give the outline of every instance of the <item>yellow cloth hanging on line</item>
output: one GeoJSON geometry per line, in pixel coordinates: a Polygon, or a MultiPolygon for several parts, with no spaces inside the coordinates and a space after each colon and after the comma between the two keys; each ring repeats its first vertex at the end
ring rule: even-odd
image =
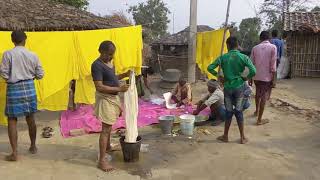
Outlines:
{"type": "Polygon", "coordinates": [[[140,25],[134,28],[130,27],[126,28],[119,28],[110,30],[82,31],[77,33],[77,44],[81,44],[81,47],[79,47],[80,52],[78,54],[84,63],[79,65],[80,77],[76,84],[75,102],[78,103],[93,104],[95,100],[95,90],[94,85],[92,81],[91,74],[91,64],[98,58],[99,54],[97,50],[100,43],[104,40],[112,40],[116,46],[116,52],[114,58],[114,63],[117,75],[118,74],[124,73],[131,69],[135,70],[136,74],[141,74],[143,41],[142,40],[142,29],[140,25]],[[90,41],[93,45],[86,43],[90,41]]]}
{"type": "Polygon", "coordinates": [[[6,84],[4,80],[0,79],[0,125],[7,125],[7,119],[4,113],[5,112],[6,96],[6,84]]]}
{"type": "MultiPolygon", "coordinates": [[[[6,96],[6,84],[4,80],[0,76],[0,125],[7,125],[7,119],[4,113],[5,112],[6,96]]],[[[9,32],[3,32],[5,33],[0,33],[0,42],[1,40],[0,47],[1,51],[0,52],[0,63],[2,60],[2,56],[4,51],[1,50],[4,49],[9,49],[13,48],[13,44],[11,43],[3,43],[6,42],[11,42],[11,33],[9,32]]]]}
{"type": "MultiPolygon", "coordinates": [[[[225,30],[221,29],[220,30],[216,30],[212,31],[197,33],[197,55],[196,64],[197,62],[199,68],[202,72],[203,73],[207,75],[209,79],[217,79],[212,74],[207,71],[207,67],[218,57],[220,56],[221,49],[223,38],[224,31],[225,30]]],[[[225,43],[224,48],[224,53],[228,52],[227,51],[227,47],[225,43]]],[[[230,33],[231,32],[227,31],[226,38],[230,37],[230,33]]]]}
{"type": "MultiPolygon", "coordinates": [[[[78,31],[60,32],[27,32],[28,37],[26,47],[38,55],[44,69],[45,73],[43,80],[35,81],[36,88],[38,99],[38,105],[39,109],[45,109],[54,111],[65,110],[67,109],[69,97],[69,82],[74,79],[77,80],[77,91],[75,97],[76,102],[86,103],[90,104],[94,103],[94,97],[93,95],[95,90],[91,78],[91,63],[99,56],[98,49],[101,42],[106,40],[110,40],[114,42],[117,48],[114,61],[117,74],[125,72],[129,69],[133,68],[140,74],[142,62],[142,26],[129,27],[101,30],[78,31]]],[[[4,115],[5,103],[6,85],[2,79],[0,81],[0,124],[5,125],[7,122],[4,115]]],[[[11,32],[0,32],[0,56],[5,51],[14,47],[11,41],[11,32]]]]}

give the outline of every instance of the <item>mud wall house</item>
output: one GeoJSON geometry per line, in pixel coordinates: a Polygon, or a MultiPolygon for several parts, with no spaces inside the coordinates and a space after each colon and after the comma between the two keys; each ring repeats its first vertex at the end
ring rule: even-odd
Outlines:
{"type": "MultiPolygon", "coordinates": [[[[189,28],[187,28],[175,34],[169,35],[152,43],[151,45],[152,53],[152,58],[151,65],[159,71],[161,69],[162,71],[166,69],[179,69],[182,73],[184,77],[187,77],[188,67],[188,44],[189,28]]],[[[214,30],[210,26],[200,25],[197,28],[198,32],[202,32],[214,30]]],[[[201,76],[201,72],[197,66],[196,77],[198,80],[201,76]]]]}
{"type": "Polygon", "coordinates": [[[300,77],[320,77],[320,12],[291,12],[284,14],[284,33],[286,37],[287,48],[286,52],[288,58],[290,62],[291,78],[300,77]]]}

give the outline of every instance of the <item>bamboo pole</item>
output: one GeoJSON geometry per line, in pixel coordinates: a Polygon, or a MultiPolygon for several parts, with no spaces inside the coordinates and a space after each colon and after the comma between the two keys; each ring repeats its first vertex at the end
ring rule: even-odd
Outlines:
{"type": "MultiPolygon", "coordinates": [[[[222,43],[221,48],[220,54],[222,57],[224,50],[225,47],[224,46],[226,39],[226,34],[228,29],[228,25],[230,12],[231,0],[228,0],[227,10],[226,14],[226,18],[224,26],[224,31],[222,43]]],[[[221,65],[219,65],[218,70],[218,81],[221,82],[221,76],[223,75],[221,71],[221,65]]]]}
{"type": "Polygon", "coordinates": [[[227,10],[225,23],[224,26],[224,31],[222,44],[221,49],[220,55],[223,55],[224,50],[224,46],[226,39],[226,35],[228,28],[228,24],[230,12],[231,0],[228,0],[227,10]]]}
{"type": "MultiPolygon", "coordinates": [[[[320,35],[317,35],[316,37],[315,48],[316,56],[315,54],[314,62],[315,66],[314,64],[315,70],[320,70],[320,64],[319,66],[320,59],[320,55],[318,51],[318,50],[320,47],[317,46],[320,44],[320,35]]],[[[320,77],[320,73],[316,75],[316,76],[320,77]]]]}
{"type": "MultiPolygon", "coordinates": [[[[297,66],[295,63],[296,62],[299,60],[299,56],[293,56],[294,58],[293,59],[294,67],[293,65],[294,69],[293,71],[294,77],[297,75],[299,76],[299,74],[296,74],[299,72],[296,72],[297,66]]],[[[298,42],[297,44],[297,39],[298,37],[294,35],[293,39],[294,37],[294,44],[293,51],[296,52],[297,50],[298,42]]]]}

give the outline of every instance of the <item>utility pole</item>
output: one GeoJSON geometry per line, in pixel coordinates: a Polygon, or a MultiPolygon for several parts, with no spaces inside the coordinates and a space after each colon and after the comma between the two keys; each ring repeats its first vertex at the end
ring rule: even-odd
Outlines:
{"type": "Polygon", "coordinates": [[[197,28],[197,0],[190,0],[190,20],[189,31],[188,58],[188,79],[189,83],[194,83],[196,80],[196,46],[197,28]]]}

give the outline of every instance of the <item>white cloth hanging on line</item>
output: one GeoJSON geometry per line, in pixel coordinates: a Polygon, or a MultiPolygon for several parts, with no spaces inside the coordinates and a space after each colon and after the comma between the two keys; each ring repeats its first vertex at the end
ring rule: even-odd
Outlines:
{"type": "Polygon", "coordinates": [[[129,78],[130,85],[128,91],[124,93],[125,114],[126,130],[125,142],[130,143],[135,143],[137,139],[138,135],[137,119],[138,117],[138,96],[135,79],[135,74],[133,70],[130,75],[130,80],[129,78]]]}

